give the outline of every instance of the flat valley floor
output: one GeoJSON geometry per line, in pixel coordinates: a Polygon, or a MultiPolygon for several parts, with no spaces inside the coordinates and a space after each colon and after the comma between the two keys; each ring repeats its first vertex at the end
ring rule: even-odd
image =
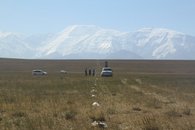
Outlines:
{"type": "Polygon", "coordinates": [[[8,59],[0,59],[0,129],[3,130],[96,130],[100,129],[117,130],[195,130],[195,61],[167,60],[107,60],[109,65],[113,70],[113,77],[100,77],[101,70],[104,65],[105,60],[30,60],[8,59]],[[32,76],[32,70],[39,69],[46,71],[49,74],[45,76],[32,76]],[[96,68],[96,76],[85,76],[85,68],[96,68]],[[68,73],[60,73],[65,71],[68,73]]]}

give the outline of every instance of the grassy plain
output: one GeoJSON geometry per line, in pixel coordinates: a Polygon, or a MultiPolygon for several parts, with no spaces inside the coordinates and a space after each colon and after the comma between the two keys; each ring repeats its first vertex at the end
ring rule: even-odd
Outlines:
{"type": "Polygon", "coordinates": [[[195,130],[195,61],[166,61],[112,60],[108,61],[109,65],[114,69],[114,77],[99,77],[100,69],[104,66],[104,60],[26,60],[4,59],[0,59],[0,129],[3,130],[94,130],[103,129],[99,127],[94,127],[90,124],[95,120],[103,121],[109,126],[104,129],[112,130],[195,130]],[[84,76],[84,68],[91,67],[96,68],[97,73],[96,77],[84,76]],[[48,72],[48,76],[32,76],[31,71],[34,69],[42,69],[48,72]],[[59,70],[66,70],[68,74],[61,74],[59,70]],[[100,106],[92,106],[92,102],[98,102],[100,106]],[[95,94],[95,97],[90,96],[95,94]]]}

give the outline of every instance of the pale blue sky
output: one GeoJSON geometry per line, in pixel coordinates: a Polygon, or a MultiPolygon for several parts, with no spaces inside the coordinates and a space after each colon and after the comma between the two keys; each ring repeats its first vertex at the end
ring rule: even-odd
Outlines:
{"type": "Polygon", "coordinates": [[[131,32],[144,27],[155,27],[172,29],[178,31],[195,36],[195,0],[0,0],[0,31],[6,31],[26,33],[53,33],[58,32],[62,30],[66,27],[72,25],[96,25],[105,28],[131,32]]]}

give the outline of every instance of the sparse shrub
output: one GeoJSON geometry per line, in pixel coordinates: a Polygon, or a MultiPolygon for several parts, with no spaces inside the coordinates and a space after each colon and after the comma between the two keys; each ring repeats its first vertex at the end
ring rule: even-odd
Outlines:
{"type": "Polygon", "coordinates": [[[176,108],[172,108],[170,111],[166,112],[167,115],[171,117],[182,117],[182,114],[179,113],[177,109],[176,111],[176,108]]]}
{"type": "Polygon", "coordinates": [[[70,100],[69,101],[68,99],[67,104],[70,105],[74,104],[74,102],[70,100]]]}
{"type": "Polygon", "coordinates": [[[59,115],[55,112],[54,114],[53,112],[53,117],[57,118],[58,116],[59,115]]]}
{"type": "Polygon", "coordinates": [[[116,112],[117,111],[113,108],[108,108],[107,111],[108,114],[115,114],[116,112]]]}
{"type": "Polygon", "coordinates": [[[131,108],[135,111],[141,111],[141,108],[137,107],[136,107],[131,108]]]}
{"type": "Polygon", "coordinates": [[[160,129],[160,125],[158,124],[157,123],[156,119],[154,117],[146,116],[144,118],[143,116],[142,123],[143,127],[141,128],[144,130],[159,130],[160,129]]]}
{"type": "Polygon", "coordinates": [[[15,98],[11,97],[5,97],[4,100],[4,102],[9,104],[10,103],[15,103],[16,102],[15,98]]]}
{"type": "Polygon", "coordinates": [[[65,119],[67,120],[71,120],[75,119],[77,113],[74,111],[69,111],[65,112],[65,119]]]}
{"type": "Polygon", "coordinates": [[[153,99],[149,100],[147,106],[150,107],[157,109],[162,108],[162,102],[155,98],[151,98],[153,99]]]}
{"type": "Polygon", "coordinates": [[[90,119],[93,121],[99,121],[103,122],[106,121],[104,114],[101,113],[101,114],[90,116],[90,119]]]}
{"type": "Polygon", "coordinates": [[[116,96],[117,94],[116,93],[112,93],[112,96],[116,96]]]}
{"type": "Polygon", "coordinates": [[[183,114],[187,115],[191,115],[191,110],[188,106],[184,106],[186,107],[183,109],[183,114]]]}
{"type": "Polygon", "coordinates": [[[12,116],[17,118],[17,117],[21,118],[19,117],[26,117],[26,113],[18,111],[18,112],[13,113],[12,116]]]}

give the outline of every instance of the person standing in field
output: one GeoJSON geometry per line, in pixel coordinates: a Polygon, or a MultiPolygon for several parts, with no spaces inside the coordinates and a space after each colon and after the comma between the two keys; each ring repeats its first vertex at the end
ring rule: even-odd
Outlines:
{"type": "Polygon", "coordinates": [[[105,67],[108,67],[108,61],[105,61],[105,67]]]}
{"type": "Polygon", "coordinates": [[[87,68],[85,68],[85,76],[89,75],[88,74],[87,72],[87,68]]]}
{"type": "Polygon", "coordinates": [[[91,76],[91,68],[89,68],[89,76],[91,76]]]}

